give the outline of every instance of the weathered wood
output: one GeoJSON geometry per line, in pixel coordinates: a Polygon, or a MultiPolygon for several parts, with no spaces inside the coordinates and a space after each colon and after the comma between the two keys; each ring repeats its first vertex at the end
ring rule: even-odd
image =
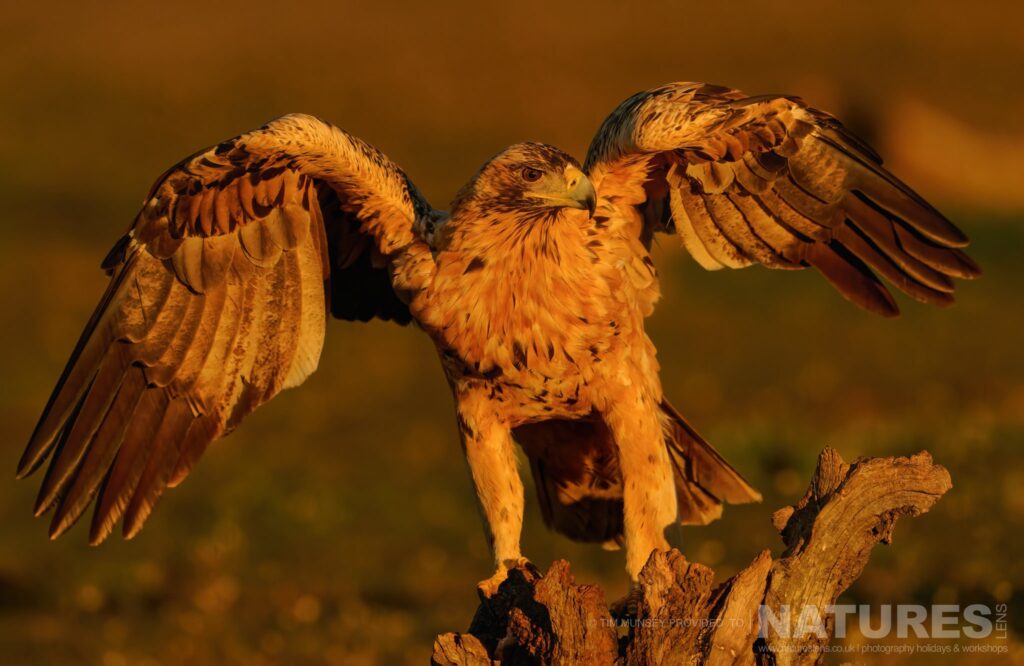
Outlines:
{"type": "Polygon", "coordinates": [[[896,519],[926,513],[951,486],[949,473],[923,452],[911,457],[862,459],[847,465],[835,450],[824,449],[806,495],[795,505],[778,511],[771,517],[787,549],[776,561],[764,550],[741,572],[715,588],[713,570],[687,560],[680,551],[654,552],[640,575],[642,599],[622,638],[609,614],[602,591],[595,586],[576,584],[565,561],[556,561],[542,578],[532,567],[513,571],[494,597],[482,602],[467,633],[441,635],[435,643],[432,664],[457,666],[488,664],[621,664],[628,666],[654,664],[809,664],[818,662],[833,630],[825,609],[861,574],[876,543],[890,543],[896,519]],[[761,622],[769,612],[773,621],[791,627],[808,607],[823,620],[821,631],[799,632],[790,637],[761,622]]]}
{"type": "MultiPolygon", "coordinates": [[[[817,469],[807,493],[796,505],[776,512],[772,522],[780,531],[787,549],[772,566],[764,604],[778,615],[782,607],[788,605],[791,611],[809,606],[825,610],[862,573],[872,549],[878,542],[890,544],[896,520],[903,516],[916,516],[928,511],[952,485],[947,469],[933,463],[930,453],[923,452],[911,457],[866,459],[847,465],[835,450],[825,449],[819,457],[817,469]]],[[[766,645],[778,664],[814,664],[829,639],[811,634],[796,641],[769,635],[766,645]]]]}

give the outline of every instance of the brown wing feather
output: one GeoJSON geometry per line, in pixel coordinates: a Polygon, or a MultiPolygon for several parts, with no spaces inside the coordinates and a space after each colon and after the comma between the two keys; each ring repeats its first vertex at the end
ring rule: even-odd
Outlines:
{"type": "Polygon", "coordinates": [[[123,380],[112,405],[99,429],[88,443],[73,480],[61,498],[50,527],[51,535],[57,536],[71,527],[84,513],[110,468],[120,447],[145,390],[145,381],[141,369],[134,368],[128,372],[123,380]]]}
{"type": "MultiPolygon", "coordinates": [[[[161,176],[128,234],[118,242],[103,263],[112,280],[73,353],[19,464],[18,476],[26,476],[53,454],[36,503],[37,515],[56,506],[50,532],[53,538],[70,528],[96,498],[90,542],[102,542],[122,517],[125,537],[136,535],[165,489],[181,482],[210,443],[235,428],[243,417],[284,389],[299,385],[315,370],[323,344],[329,289],[339,296],[362,288],[369,313],[406,323],[411,318],[406,304],[395,296],[388,273],[389,261],[425,261],[431,250],[415,233],[417,218],[432,211],[400,171],[376,150],[330,126],[306,116],[288,116],[257,130],[191,156],[161,176]],[[339,255],[348,263],[371,267],[355,281],[338,265],[339,279],[331,279],[339,255]],[[332,206],[327,217],[320,208],[324,200],[332,206]]],[[[418,285],[405,281],[402,293],[415,293],[418,285]]]]}
{"type": "Polygon", "coordinates": [[[55,455],[40,488],[36,504],[36,514],[52,505],[77,468],[89,443],[111,409],[121,386],[129,360],[124,352],[125,345],[115,344],[110,347],[77,411],[74,419],[70,419],[65,425],[67,431],[59,455],[55,455]]]}
{"type": "Polygon", "coordinates": [[[877,154],[829,115],[807,107],[795,97],[746,96],[736,91],[703,84],[680,83],[641,93],[626,100],[605,121],[592,142],[585,165],[603,201],[614,208],[617,201],[642,201],[653,192],[666,199],[671,215],[667,222],[650,216],[646,222],[658,231],[676,230],[691,254],[704,268],[741,267],[755,263],[774,268],[816,267],[850,301],[884,315],[896,315],[899,309],[875,274],[919,301],[943,306],[953,302],[953,278],[971,279],[981,271],[960,249],[968,243],[965,235],[919,195],[883,167],[877,154]],[[630,172],[641,172],[648,180],[627,177],[630,172]]]}
{"type": "Polygon", "coordinates": [[[128,288],[127,271],[120,271],[113,277],[96,310],[87,324],[53,392],[18,464],[18,475],[20,479],[38,468],[53,449],[57,435],[61,431],[71,412],[80,402],[106,352],[111,335],[110,306],[112,301],[121,299],[128,288]]]}

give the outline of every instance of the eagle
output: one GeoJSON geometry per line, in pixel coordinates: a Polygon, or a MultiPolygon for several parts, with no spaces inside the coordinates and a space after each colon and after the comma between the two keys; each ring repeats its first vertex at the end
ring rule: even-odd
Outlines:
{"type": "Polygon", "coordinates": [[[887,318],[898,314],[898,305],[880,278],[920,302],[944,306],[953,302],[954,278],[975,279],[981,270],[964,252],[967,236],[884,166],[878,154],[833,117],[791,96],[751,96],[725,87],[684,81],[630,96],[603,121],[582,163],[556,147],[539,143],[514,144],[487,161],[457,193],[447,212],[433,208],[403,171],[374,147],[317,117],[293,113],[187,157],[157,179],[133,222],[101,263],[110,281],[75,347],[17,467],[19,479],[48,463],[35,506],[37,516],[54,509],[49,536],[61,536],[96,501],[88,541],[100,544],[120,522],[126,539],[138,533],[164,491],[181,483],[210,444],[231,432],[253,411],[283,390],[301,384],[317,368],[328,319],[413,323],[433,340],[454,399],[456,420],[496,569],[479,587],[484,596],[493,594],[511,568],[528,564],[519,549],[525,494],[517,463],[517,446],[526,455],[547,526],[571,539],[625,548],[625,568],[633,582],[653,550],[668,548],[664,530],[677,524],[704,524],[720,516],[723,504],[757,501],[761,495],[705,441],[663,394],[656,351],[643,326],[659,298],[659,279],[650,251],[657,234],[675,234],[694,260],[707,270],[727,268],[817,269],[848,301],[887,318]]]}

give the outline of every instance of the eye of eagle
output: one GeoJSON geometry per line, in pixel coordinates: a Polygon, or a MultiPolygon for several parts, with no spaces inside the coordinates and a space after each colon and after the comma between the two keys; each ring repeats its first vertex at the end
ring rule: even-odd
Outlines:
{"type": "Polygon", "coordinates": [[[528,182],[537,182],[541,178],[542,174],[540,170],[529,167],[525,167],[521,172],[521,175],[524,180],[528,182]]]}

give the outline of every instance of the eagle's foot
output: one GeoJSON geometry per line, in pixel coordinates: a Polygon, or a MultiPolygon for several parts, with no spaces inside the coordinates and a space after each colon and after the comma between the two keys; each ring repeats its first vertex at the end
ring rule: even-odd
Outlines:
{"type": "Polygon", "coordinates": [[[498,593],[500,587],[507,579],[510,571],[516,569],[522,569],[525,577],[532,582],[542,577],[540,571],[526,558],[521,557],[505,560],[500,563],[495,573],[489,578],[478,583],[477,590],[481,601],[489,600],[498,593]]]}
{"type": "Polygon", "coordinates": [[[610,604],[609,611],[614,620],[621,622],[639,618],[639,609],[643,596],[642,588],[639,583],[631,582],[630,591],[623,597],[610,604]]]}

